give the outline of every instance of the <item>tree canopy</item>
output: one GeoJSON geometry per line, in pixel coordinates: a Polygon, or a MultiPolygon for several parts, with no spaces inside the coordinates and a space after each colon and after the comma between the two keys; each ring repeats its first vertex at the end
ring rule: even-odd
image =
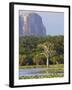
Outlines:
{"type": "Polygon", "coordinates": [[[64,36],[62,35],[58,35],[60,36],[45,36],[43,37],[39,36],[41,37],[36,36],[38,37],[34,36],[27,36],[19,37],[19,65],[22,65],[20,66],[25,65],[42,65],[46,64],[46,59],[45,55],[40,54],[45,52],[49,57],[49,64],[63,64],[64,62],[64,36]]]}

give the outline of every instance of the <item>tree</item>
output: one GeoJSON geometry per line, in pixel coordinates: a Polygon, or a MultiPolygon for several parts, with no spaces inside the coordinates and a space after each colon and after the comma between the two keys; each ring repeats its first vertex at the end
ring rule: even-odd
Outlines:
{"type": "Polygon", "coordinates": [[[43,52],[41,54],[45,55],[45,56],[47,60],[47,64],[46,62],[48,68],[49,63],[49,58],[51,54],[53,51],[52,52],[53,44],[49,42],[47,44],[47,42],[43,44],[39,44],[38,47],[42,47],[43,48],[43,52]]]}
{"type": "Polygon", "coordinates": [[[26,60],[27,56],[25,55],[19,55],[19,65],[21,66],[26,64],[26,60]]]}
{"type": "Polygon", "coordinates": [[[40,57],[40,56],[41,55],[37,54],[33,56],[35,57],[33,59],[35,64],[36,62],[36,65],[39,65],[40,57]]]}

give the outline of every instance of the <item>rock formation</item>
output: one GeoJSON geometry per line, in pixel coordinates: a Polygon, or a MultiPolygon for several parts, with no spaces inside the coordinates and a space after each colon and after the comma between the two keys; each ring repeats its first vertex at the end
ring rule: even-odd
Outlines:
{"type": "Polygon", "coordinates": [[[46,34],[46,30],[43,24],[41,16],[36,13],[30,13],[25,15],[23,14],[24,15],[19,15],[19,35],[22,36],[26,36],[24,35],[31,36],[29,35],[40,36],[45,36],[46,34]]]}

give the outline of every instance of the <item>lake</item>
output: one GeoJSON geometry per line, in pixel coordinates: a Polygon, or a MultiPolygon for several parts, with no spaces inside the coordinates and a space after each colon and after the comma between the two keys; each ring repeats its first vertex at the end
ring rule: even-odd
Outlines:
{"type": "MultiPolygon", "coordinates": [[[[45,72],[49,70],[50,71],[54,69],[52,68],[32,68],[28,69],[29,68],[25,69],[19,69],[19,76],[34,76],[38,75],[36,76],[45,75],[51,75],[55,73],[50,72],[51,73],[45,72]]],[[[55,72],[58,74],[64,74],[64,72],[62,71],[57,71],[59,72],[55,72]]]]}

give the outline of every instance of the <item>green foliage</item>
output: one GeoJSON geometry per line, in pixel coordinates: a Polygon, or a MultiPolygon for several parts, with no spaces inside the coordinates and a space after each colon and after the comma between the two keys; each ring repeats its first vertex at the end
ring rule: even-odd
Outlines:
{"type": "Polygon", "coordinates": [[[27,65],[42,65],[46,64],[46,57],[45,56],[40,54],[40,53],[44,53],[45,52],[48,57],[49,55],[49,64],[63,64],[64,62],[64,36],[60,35],[61,36],[47,36],[43,37],[29,36],[20,37],[19,40],[19,64],[20,66],[27,65]],[[41,47],[38,46],[43,46],[41,47]],[[42,47],[47,47],[45,48],[42,47]]]}
{"type": "Polygon", "coordinates": [[[19,55],[19,65],[21,65],[21,66],[26,64],[26,60],[27,56],[25,55],[19,55]]]}

